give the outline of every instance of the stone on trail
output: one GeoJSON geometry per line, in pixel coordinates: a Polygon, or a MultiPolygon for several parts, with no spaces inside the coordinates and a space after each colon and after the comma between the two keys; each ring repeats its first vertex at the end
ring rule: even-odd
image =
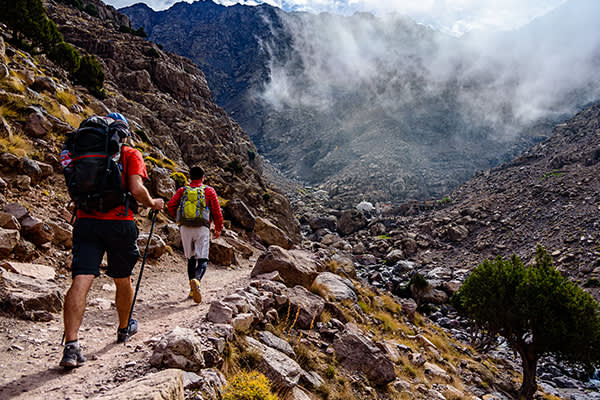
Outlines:
{"type": "Polygon", "coordinates": [[[176,369],[167,369],[165,370],[151,374],[124,384],[94,398],[98,400],[184,400],[183,371],[176,369]]]}
{"type": "Polygon", "coordinates": [[[21,275],[0,269],[0,301],[4,306],[6,311],[14,315],[23,319],[45,321],[55,319],[50,313],[56,313],[62,310],[63,304],[63,295],[59,286],[47,280],[34,279],[27,276],[21,275]]]}
{"type": "Polygon", "coordinates": [[[44,265],[40,264],[24,263],[6,260],[2,260],[4,261],[0,261],[0,267],[6,270],[17,274],[26,276],[31,278],[43,280],[49,280],[54,279],[56,272],[54,268],[44,265]]]}

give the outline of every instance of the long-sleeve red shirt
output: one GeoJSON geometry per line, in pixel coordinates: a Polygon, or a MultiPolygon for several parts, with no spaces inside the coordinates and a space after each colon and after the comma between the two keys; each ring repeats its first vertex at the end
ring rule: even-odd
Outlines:
{"type": "MultiPolygon", "coordinates": [[[[216,191],[210,186],[206,186],[204,191],[206,203],[210,211],[211,216],[211,220],[214,224],[216,232],[220,232],[223,227],[223,218],[216,191]]],[[[185,187],[180,187],[167,204],[167,211],[171,216],[176,217],[177,209],[179,206],[181,197],[185,191],[185,187]]],[[[202,178],[197,180],[192,180],[189,186],[194,187],[198,187],[202,186],[202,178]]]]}

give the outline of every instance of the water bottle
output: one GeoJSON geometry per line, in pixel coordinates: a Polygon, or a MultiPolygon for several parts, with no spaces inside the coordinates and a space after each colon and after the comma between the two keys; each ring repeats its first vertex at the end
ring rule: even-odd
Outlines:
{"type": "Polygon", "coordinates": [[[72,160],[71,159],[71,154],[69,150],[65,149],[60,154],[60,162],[63,168],[67,168],[70,164],[72,160]]]}

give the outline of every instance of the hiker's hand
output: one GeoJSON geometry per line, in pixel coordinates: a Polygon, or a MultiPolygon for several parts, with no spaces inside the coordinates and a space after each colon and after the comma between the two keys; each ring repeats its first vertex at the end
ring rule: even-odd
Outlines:
{"type": "Polygon", "coordinates": [[[159,211],[163,209],[164,207],[164,200],[161,198],[155,198],[154,200],[153,198],[153,203],[151,207],[153,210],[157,210],[159,211]]]}

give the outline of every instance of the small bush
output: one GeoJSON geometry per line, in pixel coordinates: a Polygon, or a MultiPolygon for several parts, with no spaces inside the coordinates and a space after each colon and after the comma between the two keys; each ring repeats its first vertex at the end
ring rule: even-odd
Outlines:
{"type": "Polygon", "coordinates": [[[264,192],[262,197],[265,202],[268,202],[269,201],[271,197],[270,193],[266,192],[264,192]]]}
{"type": "Polygon", "coordinates": [[[140,37],[145,38],[148,36],[143,27],[140,26],[137,30],[133,31],[133,34],[140,37]]]}
{"type": "Polygon", "coordinates": [[[57,44],[52,48],[48,54],[49,58],[56,63],[64,68],[68,71],[73,72],[80,68],[81,58],[79,53],[74,47],[64,41],[57,44]]]}
{"type": "Polygon", "coordinates": [[[154,58],[158,58],[160,57],[160,53],[153,47],[152,47],[147,50],[146,50],[144,54],[149,57],[154,58]]]}
{"type": "Polygon", "coordinates": [[[179,172],[173,172],[170,176],[170,178],[174,180],[177,188],[184,187],[187,183],[187,179],[186,177],[183,173],[179,172]]]}
{"type": "Polygon", "coordinates": [[[101,66],[97,60],[93,55],[87,55],[81,58],[80,67],[74,72],[73,77],[76,82],[84,86],[95,96],[99,98],[104,98],[105,94],[103,89],[103,85],[105,76],[101,66]]]}
{"type": "Polygon", "coordinates": [[[335,367],[333,365],[329,365],[324,372],[325,376],[330,379],[332,379],[335,377],[336,373],[335,367]]]}
{"type": "Polygon", "coordinates": [[[83,11],[92,16],[97,18],[100,16],[98,8],[94,4],[90,3],[88,3],[83,7],[83,11]]]}
{"type": "Polygon", "coordinates": [[[243,172],[243,166],[239,160],[238,159],[234,159],[227,164],[225,168],[226,171],[229,171],[235,174],[238,174],[243,172]]]}
{"type": "Polygon", "coordinates": [[[252,372],[241,372],[234,376],[234,377],[224,389],[222,397],[223,400],[278,400],[277,396],[271,393],[271,385],[267,378],[262,374],[253,370],[252,372]]]}
{"type": "Polygon", "coordinates": [[[253,161],[256,157],[256,153],[252,150],[248,150],[247,153],[250,161],[253,161]]]}

